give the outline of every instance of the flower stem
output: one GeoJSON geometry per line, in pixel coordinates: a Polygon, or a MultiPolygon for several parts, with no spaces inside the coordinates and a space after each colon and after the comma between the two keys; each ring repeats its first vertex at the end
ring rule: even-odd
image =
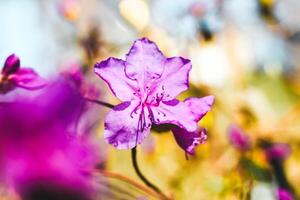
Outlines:
{"type": "Polygon", "coordinates": [[[164,194],[163,194],[161,190],[156,186],[152,183],[143,175],[138,166],[137,159],[137,151],[135,146],[132,150],[131,148],[131,153],[132,163],[135,171],[138,176],[142,181],[144,184],[151,188],[156,192],[163,198],[161,199],[170,199],[164,194]]]}
{"type": "Polygon", "coordinates": [[[90,102],[95,103],[99,105],[107,107],[112,109],[113,107],[114,109],[114,105],[113,105],[109,103],[98,100],[87,98],[84,99],[90,102]]]}
{"type": "MultiPolygon", "coordinates": [[[[142,181],[143,183],[155,191],[161,198],[162,199],[169,200],[170,198],[165,195],[158,187],[153,184],[143,175],[138,166],[137,159],[137,151],[135,146],[131,151],[131,153],[132,163],[135,171],[138,176],[142,181]]],[[[114,108],[115,106],[109,103],[98,100],[87,98],[85,98],[87,101],[98,104],[99,105],[104,106],[110,108],[114,108]]]]}

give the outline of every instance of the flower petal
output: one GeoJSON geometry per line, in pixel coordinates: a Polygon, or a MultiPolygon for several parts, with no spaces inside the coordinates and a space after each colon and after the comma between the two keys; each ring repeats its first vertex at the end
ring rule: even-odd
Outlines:
{"type": "Polygon", "coordinates": [[[140,102],[134,101],[129,102],[124,102],[118,105],[112,110],[108,114],[105,119],[105,127],[104,136],[108,144],[112,144],[118,149],[130,149],[141,143],[145,137],[145,136],[149,134],[150,130],[151,122],[149,118],[149,114],[147,110],[141,111],[141,109],[136,109],[140,102]]]}
{"type": "Polygon", "coordinates": [[[134,85],[136,85],[136,82],[126,77],[125,70],[125,63],[123,60],[114,58],[111,57],[106,60],[99,63],[95,64],[95,73],[106,82],[109,86],[114,95],[118,98],[123,101],[129,101],[134,97],[133,92],[134,94],[134,85]]]}
{"type": "Polygon", "coordinates": [[[11,54],[6,60],[4,66],[2,70],[2,74],[5,76],[7,76],[14,73],[18,71],[20,67],[20,61],[19,56],[18,58],[15,54],[11,54]]]}
{"type": "Polygon", "coordinates": [[[269,161],[274,160],[280,160],[282,161],[286,159],[291,153],[291,146],[290,148],[289,144],[283,143],[275,143],[270,147],[266,149],[266,156],[269,161]]]}
{"type": "Polygon", "coordinates": [[[176,96],[187,89],[188,89],[189,85],[188,81],[189,77],[189,70],[190,72],[192,66],[190,60],[182,58],[183,57],[173,57],[166,60],[163,73],[160,79],[159,78],[155,84],[156,88],[154,88],[152,93],[157,94],[163,94],[163,100],[167,101],[176,98],[176,96]]]}
{"type": "Polygon", "coordinates": [[[284,188],[278,188],[276,192],[277,199],[280,200],[294,200],[294,198],[291,192],[288,190],[284,188]]]}
{"type": "Polygon", "coordinates": [[[206,142],[207,138],[207,130],[202,128],[200,128],[193,132],[189,132],[184,129],[177,127],[178,128],[173,128],[172,131],[174,135],[175,139],[178,144],[187,154],[194,155],[195,153],[195,149],[198,145],[203,143],[206,142]]]}
{"type": "Polygon", "coordinates": [[[146,38],[141,38],[143,39],[136,40],[131,48],[129,52],[126,56],[126,72],[127,76],[134,80],[137,80],[142,88],[143,89],[149,81],[159,78],[163,72],[164,66],[166,59],[155,43],[151,41],[146,38]]]}
{"type": "Polygon", "coordinates": [[[214,96],[205,96],[207,97],[199,98],[189,98],[184,101],[184,102],[191,110],[195,118],[195,121],[197,121],[201,120],[204,115],[209,111],[211,110],[211,106],[213,105],[214,101],[214,96]]]}
{"type": "Polygon", "coordinates": [[[151,114],[153,117],[153,123],[158,124],[173,124],[178,126],[181,128],[185,128],[186,130],[191,132],[196,130],[197,128],[197,123],[194,119],[194,117],[190,109],[185,103],[181,102],[176,99],[173,99],[173,100],[165,102],[161,102],[157,107],[152,106],[151,109],[152,113],[151,114]]]}
{"type": "Polygon", "coordinates": [[[15,73],[9,76],[9,80],[13,82],[16,86],[21,87],[27,89],[38,89],[43,87],[46,85],[46,81],[42,78],[33,70],[29,68],[21,68],[15,73]]]}
{"type": "Polygon", "coordinates": [[[228,135],[230,142],[233,146],[234,147],[239,150],[244,151],[251,149],[251,138],[246,133],[245,134],[241,128],[235,125],[231,125],[229,128],[229,133],[228,135]]]}

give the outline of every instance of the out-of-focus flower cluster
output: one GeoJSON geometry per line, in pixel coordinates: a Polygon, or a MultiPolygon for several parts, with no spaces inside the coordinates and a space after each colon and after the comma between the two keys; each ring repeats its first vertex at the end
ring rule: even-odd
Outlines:
{"type": "Polygon", "coordinates": [[[40,90],[35,94],[25,93],[17,95],[6,100],[5,97],[0,104],[0,150],[1,182],[6,189],[22,199],[26,200],[39,199],[91,199],[95,197],[96,189],[89,171],[101,162],[95,146],[93,146],[87,132],[80,135],[76,132],[77,126],[77,121],[81,114],[85,102],[80,93],[65,80],[59,78],[49,83],[45,88],[40,90]]]}

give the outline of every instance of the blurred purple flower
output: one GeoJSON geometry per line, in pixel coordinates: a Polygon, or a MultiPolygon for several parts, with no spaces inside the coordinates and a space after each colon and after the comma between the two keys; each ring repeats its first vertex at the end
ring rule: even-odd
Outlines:
{"type": "Polygon", "coordinates": [[[39,89],[45,86],[46,84],[45,80],[44,80],[33,70],[29,68],[21,68],[20,65],[20,59],[16,55],[12,54],[6,60],[0,75],[0,93],[4,94],[11,91],[17,87],[26,89],[30,90],[39,89]]]}
{"type": "MultiPolygon", "coordinates": [[[[188,77],[191,66],[190,60],[179,57],[166,58],[154,43],[146,38],[136,40],[126,57],[126,61],[112,57],[95,65],[95,72],[107,83],[114,95],[120,99],[122,103],[114,107],[106,117],[105,122],[105,130],[104,135],[107,142],[114,145],[117,149],[130,149],[141,143],[145,137],[149,134],[152,124],[158,125],[165,124],[173,124],[186,131],[183,134],[197,131],[197,123],[206,113],[211,107],[214,97],[210,96],[205,98],[191,98],[182,103],[175,97],[188,88],[188,77]],[[193,108],[194,104],[202,106],[193,108]]],[[[186,148],[186,141],[183,141],[182,147],[186,148]]],[[[179,136],[179,133],[174,136],[179,136]]]]}
{"type": "Polygon", "coordinates": [[[190,13],[189,11],[188,14],[192,14],[194,17],[199,18],[203,17],[205,13],[207,8],[206,7],[205,3],[201,2],[194,2],[194,4],[193,2],[189,8],[190,13]]]}
{"type": "Polygon", "coordinates": [[[86,80],[83,73],[81,69],[82,68],[80,63],[74,62],[70,62],[67,67],[67,69],[62,72],[62,75],[68,80],[74,84],[79,90],[84,97],[87,97],[91,99],[95,99],[99,98],[100,94],[100,92],[99,88],[95,87],[95,85],[86,80]]]}
{"type": "Polygon", "coordinates": [[[77,86],[80,86],[84,80],[84,78],[83,74],[81,70],[81,64],[79,62],[75,61],[68,61],[68,62],[63,64],[62,66],[64,69],[61,74],[67,79],[69,79],[74,82],[77,86]]]}
{"type": "Polygon", "coordinates": [[[251,147],[251,139],[248,135],[244,133],[242,129],[235,125],[231,125],[229,128],[229,139],[232,145],[237,149],[243,151],[249,150],[251,147]]]}
{"type": "Polygon", "coordinates": [[[91,182],[91,178],[88,172],[96,165],[99,160],[95,150],[87,137],[77,137],[74,127],[84,101],[78,91],[65,82],[58,81],[42,90],[40,94],[34,97],[19,97],[13,102],[0,103],[0,179],[7,187],[11,188],[24,200],[49,199],[89,200],[94,191],[91,182]]]}
{"type": "Polygon", "coordinates": [[[276,196],[277,194],[277,199],[280,200],[294,200],[293,196],[290,192],[285,189],[281,188],[278,188],[277,192],[276,196]]]}
{"type": "Polygon", "coordinates": [[[280,143],[275,143],[270,147],[266,149],[266,156],[269,161],[274,160],[285,160],[291,153],[291,149],[289,145],[288,144],[280,143]]]}

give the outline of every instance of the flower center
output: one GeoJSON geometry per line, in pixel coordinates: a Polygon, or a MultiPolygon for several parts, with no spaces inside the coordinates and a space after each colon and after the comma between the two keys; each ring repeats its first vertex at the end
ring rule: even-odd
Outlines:
{"type": "MultiPolygon", "coordinates": [[[[157,122],[161,121],[158,118],[154,120],[154,115],[152,110],[151,107],[159,107],[161,100],[162,102],[165,98],[171,96],[165,92],[165,88],[163,84],[162,86],[153,88],[148,87],[147,85],[144,90],[139,89],[133,94],[139,99],[139,103],[138,104],[131,113],[131,117],[133,118],[133,114],[135,114],[139,115],[139,117],[138,130],[139,130],[143,131],[145,127],[147,127],[151,126],[151,124],[147,124],[146,119],[146,117],[148,117],[151,123],[155,121],[157,122]],[[145,115],[145,111],[148,111],[148,116],[145,115]]],[[[159,115],[163,117],[167,117],[165,113],[161,111],[157,111],[157,115],[159,115]]]]}
{"type": "Polygon", "coordinates": [[[142,89],[138,89],[132,94],[137,97],[138,97],[139,100],[144,107],[153,106],[158,107],[161,101],[163,101],[165,98],[171,96],[165,92],[165,88],[163,84],[162,86],[158,87],[159,88],[146,86],[145,89],[141,90],[142,89]]]}

